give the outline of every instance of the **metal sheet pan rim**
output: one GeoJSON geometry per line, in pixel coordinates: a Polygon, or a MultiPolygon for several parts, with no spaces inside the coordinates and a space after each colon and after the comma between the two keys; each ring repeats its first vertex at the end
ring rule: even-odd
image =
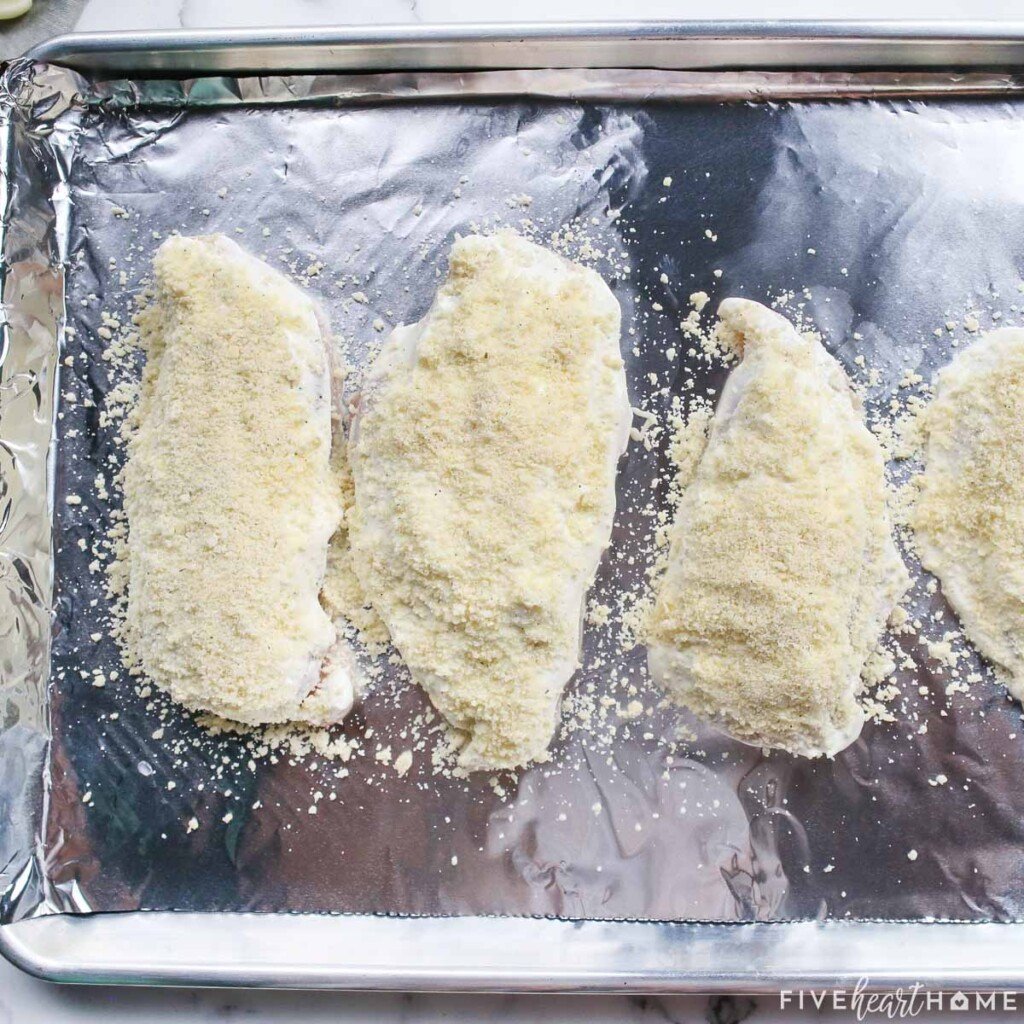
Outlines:
{"type": "Polygon", "coordinates": [[[1024,925],[974,923],[821,922],[693,925],[620,922],[575,922],[514,918],[438,918],[452,933],[452,944],[439,941],[424,950],[413,919],[356,915],[347,936],[337,928],[345,918],[311,915],[133,912],[80,917],[52,916],[0,928],[0,952],[15,966],[41,979],[69,983],[320,989],[491,992],[771,993],[798,988],[890,989],[918,984],[932,990],[1006,990],[1024,987],[1024,970],[1015,951],[1024,939],[1024,925]],[[512,966],[494,970],[493,949],[517,943],[523,952],[512,966]],[[635,941],[638,928],[658,930],[654,953],[635,941]],[[244,950],[254,944],[273,951],[272,957],[246,960],[244,950]],[[318,962],[309,962],[306,952],[318,932],[318,962]],[[819,952],[815,963],[805,960],[809,944],[819,952]],[[778,933],[801,938],[788,944],[778,933]],[[473,931],[473,941],[463,941],[467,928],[473,931]]]}
{"type": "Polygon", "coordinates": [[[209,69],[228,71],[302,69],[364,70],[375,69],[544,67],[618,67],[709,68],[735,66],[738,60],[745,67],[857,66],[864,67],[980,66],[998,63],[1024,64],[1024,22],[957,21],[755,20],[461,24],[365,26],[255,30],[174,30],[84,33],[59,36],[30,49],[24,56],[34,60],[61,63],[86,71],[100,67],[143,71],[209,69]],[[301,52],[307,63],[294,63],[301,52]]]}

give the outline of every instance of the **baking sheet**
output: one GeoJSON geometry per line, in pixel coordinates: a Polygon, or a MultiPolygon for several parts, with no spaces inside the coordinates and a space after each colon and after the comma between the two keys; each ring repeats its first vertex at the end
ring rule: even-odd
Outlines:
{"type": "MultiPolygon", "coordinates": [[[[100,312],[124,314],[161,236],[222,230],[278,265],[327,268],[306,280],[357,361],[380,339],[372,321],[409,322],[426,310],[455,233],[529,219],[544,237],[570,222],[623,304],[627,367],[634,404],[665,411],[646,379],[650,371],[719,388],[725,371],[668,363],[692,291],[767,299],[789,288],[855,378],[859,353],[882,372],[868,403],[880,415],[908,365],[927,373],[947,359],[953,334],[932,332],[972,308],[997,309],[1012,323],[1021,263],[1021,134],[1013,79],[987,82],[1000,98],[950,98],[960,79],[885,76],[818,87],[933,97],[839,102],[736,102],[806,89],[815,76],[731,76],[721,104],[722,76],[588,72],[516,73],[512,78],[432,75],[91,84],[62,69],[14,66],[4,85],[15,98],[4,129],[11,176],[5,249],[8,332],[0,418],[6,491],[4,731],[0,735],[0,921],[55,911],[154,909],[544,915],[578,918],[735,921],[834,918],[1005,920],[1021,917],[1020,714],[988,672],[970,694],[942,695],[946,682],[918,645],[907,644],[919,668],[899,678],[906,703],[895,725],[872,726],[834,762],[810,762],[748,749],[699,726],[688,741],[643,675],[641,650],[593,664],[611,649],[601,631],[588,630],[586,666],[569,694],[593,687],[625,704],[632,684],[652,715],[622,725],[613,739],[581,729],[556,745],[553,762],[501,779],[502,795],[485,778],[437,779],[421,751],[403,779],[371,757],[382,735],[400,750],[403,724],[424,699],[399,678],[371,694],[345,731],[376,730],[369,757],[350,760],[345,780],[319,758],[249,765],[247,751],[229,737],[169,757],[169,743],[201,734],[184,714],[165,724],[124,684],[96,688],[78,673],[116,666],[116,649],[102,631],[103,577],[88,568],[117,498],[98,502],[90,481],[116,452],[97,410],[117,378],[101,357],[100,312]],[[45,454],[55,388],[60,395],[52,473],[55,573],[52,670],[47,674],[45,454]],[[75,365],[56,382],[57,346],[75,365]]],[[[607,595],[640,576],[619,554],[639,558],[651,547],[650,480],[665,469],[665,451],[633,446],[620,474],[620,515],[597,591],[607,595]]]]}

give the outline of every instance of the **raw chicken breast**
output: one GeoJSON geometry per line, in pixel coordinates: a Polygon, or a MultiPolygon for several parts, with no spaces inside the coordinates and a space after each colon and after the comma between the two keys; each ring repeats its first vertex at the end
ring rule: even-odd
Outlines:
{"type": "Polygon", "coordinates": [[[617,302],[599,276],[509,232],[491,237],[468,236],[453,245],[449,275],[423,321],[394,330],[368,375],[350,437],[350,461],[356,490],[350,533],[356,573],[413,675],[451,724],[466,735],[459,762],[467,769],[509,768],[544,758],[554,731],[561,692],[578,665],[584,599],[611,533],[617,460],[627,444],[631,416],[619,343],[620,315],[617,302]]]}
{"type": "Polygon", "coordinates": [[[861,674],[890,613],[909,583],[889,530],[881,448],[864,424],[859,404],[841,368],[813,337],[800,335],[783,317],[754,302],[728,298],[719,309],[721,337],[744,356],[723,390],[706,445],[677,509],[668,557],[649,628],[649,670],[672,698],[741,741],[807,756],[833,755],[857,739],[865,719],[856,697],[862,688],[861,674]]]}
{"type": "Polygon", "coordinates": [[[353,704],[352,658],[317,599],[325,570],[328,541],[340,520],[340,496],[329,465],[332,440],[331,359],[313,302],[286,279],[221,235],[199,238],[172,237],[161,245],[154,259],[156,296],[138,318],[146,359],[139,402],[133,414],[124,479],[124,503],[130,531],[122,562],[127,593],[122,637],[127,663],[187,706],[251,725],[298,719],[322,724],[341,719],[353,704]]]}
{"type": "Polygon", "coordinates": [[[1024,700],[1024,414],[1024,330],[1007,328],[989,333],[958,354],[938,375],[935,398],[922,414],[922,426],[926,433],[925,471],[920,481],[920,496],[912,518],[923,566],[939,577],[944,595],[955,609],[972,641],[992,663],[1014,697],[1024,700]]]}

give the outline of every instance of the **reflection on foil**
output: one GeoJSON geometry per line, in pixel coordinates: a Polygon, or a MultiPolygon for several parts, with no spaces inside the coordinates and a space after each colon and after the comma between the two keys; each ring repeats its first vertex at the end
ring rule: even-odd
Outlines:
{"type": "MultiPolygon", "coordinates": [[[[889,394],[908,365],[929,371],[947,358],[949,342],[931,334],[951,310],[985,299],[1010,309],[1024,241],[1015,79],[1008,77],[561,71],[87,83],[66,71],[17,65],[4,78],[6,353],[0,385],[3,677],[0,681],[0,921],[48,911],[151,909],[550,915],[574,918],[743,921],[823,918],[1019,918],[1024,797],[1018,796],[1018,714],[984,668],[983,703],[919,699],[918,686],[940,694],[944,683],[920,648],[905,644],[917,668],[900,676],[910,717],[872,727],[834,762],[811,762],[742,747],[665,706],[645,676],[643,651],[609,654],[609,632],[588,626],[583,669],[568,694],[640,699],[649,712],[604,743],[580,729],[557,742],[551,762],[502,779],[504,798],[483,778],[449,779],[418,769],[382,783],[371,758],[352,760],[334,799],[307,810],[325,766],[282,759],[253,767],[237,739],[187,746],[198,730],[184,714],[162,722],[124,679],[97,689],[87,677],[118,666],[117,648],[102,629],[106,608],[103,574],[89,568],[118,498],[99,499],[91,481],[117,464],[116,429],[97,414],[117,375],[102,358],[101,311],[126,316],[152,250],[166,234],[223,231],[280,266],[324,268],[307,279],[359,372],[381,338],[372,321],[413,322],[427,309],[455,233],[533,221],[542,235],[581,217],[588,245],[624,308],[624,350],[633,401],[664,413],[687,379],[719,389],[725,373],[694,361],[680,326],[692,291],[765,297],[808,288],[807,308],[848,370],[862,351],[882,375],[868,392],[872,414],[884,417],[889,394]],[[55,541],[53,672],[49,672],[50,540],[46,464],[58,352],[67,358],[52,477],[55,541]],[[885,101],[781,103],[786,97],[882,95],[885,101]],[[673,383],[662,393],[647,376],[669,372],[673,383]]],[[[603,601],[639,584],[656,523],[649,513],[668,456],[634,444],[622,467],[613,547],[595,586],[603,601]]],[[[414,688],[377,688],[345,729],[394,738],[425,701],[414,688]]]]}

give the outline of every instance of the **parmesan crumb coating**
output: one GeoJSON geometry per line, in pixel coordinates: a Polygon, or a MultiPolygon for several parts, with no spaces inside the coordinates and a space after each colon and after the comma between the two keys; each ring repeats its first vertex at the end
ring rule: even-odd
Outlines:
{"type": "Polygon", "coordinates": [[[971,640],[992,663],[1014,697],[1024,700],[1024,414],[1024,330],[1008,328],[991,332],[960,353],[939,373],[935,398],[921,414],[921,427],[926,436],[925,470],[920,480],[920,495],[911,519],[924,568],[938,575],[944,594],[959,616],[971,640]]]}
{"type": "Polygon", "coordinates": [[[909,583],[889,530],[882,450],[863,422],[860,406],[842,369],[813,336],[801,336],[785,318],[752,301],[728,298],[719,308],[721,338],[744,356],[724,388],[703,454],[682,494],[673,527],[667,563],[648,628],[650,671],[673,699],[741,741],[807,756],[833,755],[858,738],[865,716],[856,698],[863,687],[862,673],[889,615],[909,583]]]}
{"type": "Polygon", "coordinates": [[[312,301],[291,283],[222,235],[197,238],[171,237],[155,255],[155,299],[137,316],[146,360],[139,403],[133,413],[123,482],[129,537],[121,562],[128,595],[121,637],[127,662],[186,706],[252,725],[304,718],[333,720],[350,707],[351,680],[333,647],[338,635],[318,601],[329,539],[341,516],[340,495],[329,465],[332,435],[330,358],[312,301]],[[316,690],[305,713],[299,704],[316,690]]]}
{"type": "Polygon", "coordinates": [[[492,237],[470,236],[454,243],[448,275],[424,321],[394,331],[368,375],[349,441],[356,498],[350,525],[354,566],[413,676],[452,725],[466,735],[459,762],[467,770],[509,768],[544,759],[556,725],[560,693],[578,665],[583,603],[609,537],[615,508],[615,466],[628,441],[630,410],[619,344],[620,314],[616,300],[598,274],[569,262],[508,231],[492,237]]]}

